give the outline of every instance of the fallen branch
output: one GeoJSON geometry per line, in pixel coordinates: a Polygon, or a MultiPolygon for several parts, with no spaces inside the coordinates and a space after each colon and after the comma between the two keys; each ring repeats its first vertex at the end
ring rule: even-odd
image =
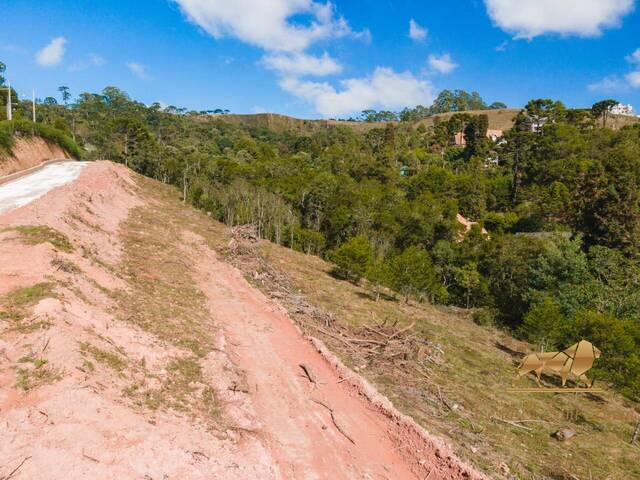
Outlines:
{"type": "Polygon", "coordinates": [[[83,457],[87,459],[96,463],[100,463],[98,459],[95,458],[84,453],[83,452],[83,457]]]}
{"type": "Polygon", "coordinates": [[[27,460],[31,458],[31,456],[28,456],[23,459],[21,463],[16,467],[5,477],[1,477],[0,480],[8,480],[14,476],[27,460]]]}
{"type": "Polygon", "coordinates": [[[388,339],[389,337],[388,335],[384,333],[379,330],[374,328],[367,325],[363,325],[363,327],[371,332],[379,335],[383,337],[388,339]]]}
{"type": "Polygon", "coordinates": [[[304,322],[299,322],[304,324],[302,325],[308,326],[330,337],[338,340],[342,342],[346,345],[351,348],[354,348],[352,344],[348,341],[342,337],[338,335],[336,335],[323,329],[322,328],[312,324],[304,322]]]}
{"type": "Polygon", "coordinates": [[[376,345],[385,347],[388,344],[385,342],[383,342],[370,339],[364,339],[348,337],[348,341],[354,343],[367,343],[376,345]]]}
{"type": "Polygon", "coordinates": [[[390,340],[407,331],[411,329],[415,326],[415,322],[412,322],[410,325],[402,329],[397,331],[389,337],[389,341],[390,340]]]}
{"type": "Polygon", "coordinates": [[[640,419],[639,419],[632,436],[631,443],[633,446],[636,442],[636,441],[640,435],[640,419]]]}
{"type": "Polygon", "coordinates": [[[317,379],[317,378],[314,373],[310,366],[304,363],[302,363],[299,365],[304,372],[309,381],[313,384],[316,385],[318,384],[317,379]]]}
{"type": "Polygon", "coordinates": [[[528,427],[519,424],[513,421],[511,421],[503,419],[496,417],[490,417],[491,420],[500,422],[506,424],[528,431],[532,431],[532,429],[528,427]]]}
{"type": "Polygon", "coordinates": [[[330,413],[331,418],[334,425],[339,432],[353,444],[355,445],[355,442],[351,436],[347,434],[343,428],[339,425],[335,417],[335,414],[333,409],[322,401],[312,398],[311,400],[316,403],[326,408],[330,413]]]}

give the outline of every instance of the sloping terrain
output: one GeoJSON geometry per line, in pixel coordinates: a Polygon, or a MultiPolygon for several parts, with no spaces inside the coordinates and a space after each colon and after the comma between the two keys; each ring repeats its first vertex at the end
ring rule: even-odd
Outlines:
{"type": "Polygon", "coordinates": [[[487,478],[456,458],[449,447],[398,412],[366,382],[325,349],[321,340],[306,340],[280,304],[249,284],[224,258],[237,259],[238,244],[230,242],[227,229],[179,202],[175,191],[106,161],[87,165],[76,182],[54,190],[25,206],[0,215],[0,329],[0,478],[58,479],[77,478],[185,479],[216,478],[250,479],[379,478],[479,479],[487,478]]]}
{"type": "Polygon", "coordinates": [[[47,160],[56,159],[65,159],[70,158],[70,155],[54,142],[38,137],[23,138],[19,137],[14,140],[11,156],[5,157],[0,156],[0,176],[7,175],[39,165],[47,160]]]}
{"type": "MultiPolygon", "coordinates": [[[[457,454],[496,478],[581,480],[592,479],[622,480],[640,477],[640,446],[631,444],[634,428],[640,419],[640,405],[629,401],[597,382],[606,392],[601,394],[512,393],[506,390],[511,386],[536,387],[532,377],[515,381],[517,367],[523,355],[531,352],[533,347],[495,328],[477,325],[472,321],[470,312],[460,309],[405,303],[388,292],[382,292],[378,301],[375,289],[337,279],[332,274],[332,266],[320,259],[261,240],[237,262],[259,286],[279,299],[305,331],[318,336],[349,365],[370,381],[399,408],[428,429],[455,444],[457,454]],[[567,441],[557,440],[552,434],[566,428],[575,431],[575,436],[567,441]],[[400,346],[389,339],[389,332],[409,331],[400,346]]],[[[544,375],[545,386],[559,386],[559,378],[544,375]]]]}

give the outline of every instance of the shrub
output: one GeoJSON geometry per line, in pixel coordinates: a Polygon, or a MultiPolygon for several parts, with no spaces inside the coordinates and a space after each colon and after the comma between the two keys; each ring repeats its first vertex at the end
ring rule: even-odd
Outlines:
{"type": "Polygon", "coordinates": [[[566,320],[557,302],[547,296],[543,296],[536,300],[529,311],[525,316],[522,324],[519,329],[520,334],[533,343],[537,344],[541,349],[548,350],[551,348],[559,346],[559,341],[566,327],[566,320]]]}
{"type": "Polygon", "coordinates": [[[364,275],[371,263],[373,258],[373,250],[367,238],[363,236],[358,236],[352,238],[329,253],[329,259],[336,264],[335,273],[343,278],[356,282],[364,275]]]}
{"type": "Polygon", "coordinates": [[[473,312],[472,319],[475,324],[481,326],[491,326],[495,324],[495,320],[496,314],[495,310],[488,308],[483,308],[477,310],[473,312]]]}
{"type": "Polygon", "coordinates": [[[440,279],[428,253],[422,248],[412,246],[404,250],[400,255],[390,259],[390,281],[394,289],[403,294],[406,300],[413,296],[419,300],[427,299],[431,301],[441,302],[447,299],[447,292],[440,279]]]}

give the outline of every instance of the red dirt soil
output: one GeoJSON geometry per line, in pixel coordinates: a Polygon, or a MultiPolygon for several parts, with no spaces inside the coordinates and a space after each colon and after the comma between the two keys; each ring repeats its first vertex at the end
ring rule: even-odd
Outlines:
{"type": "Polygon", "coordinates": [[[12,155],[9,157],[0,157],[0,176],[4,176],[37,166],[48,160],[55,159],[66,159],[70,158],[69,154],[64,151],[60,146],[48,140],[38,137],[30,138],[16,138],[12,147],[12,155]]]}
{"type": "Polygon", "coordinates": [[[219,258],[197,234],[186,230],[182,235],[186,259],[194,265],[193,278],[206,297],[212,328],[218,328],[216,347],[201,361],[205,379],[214,389],[223,408],[223,424],[236,426],[223,432],[212,431],[171,410],[149,412],[131,407],[123,398],[121,381],[115,372],[98,370],[90,376],[83,372],[78,342],[108,339],[130,358],[145,360],[148,370],[162,372],[167,359],[182,353],[132,324],[115,319],[109,298],[96,287],[123,288],[123,281],[103,265],[116,264],[123,253],[117,230],[132,208],[148,201],[136,195],[134,175],[124,167],[107,162],[90,164],[75,183],[52,191],[32,204],[0,216],[0,298],[17,287],[27,287],[43,281],[58,281],[58,298],[39,301],[31,317],[48,319],[50,327],[22,334],[0,323],[0,456],[0,479],[18,467],[13,479],[117,478],[122,479],[425,479],[485,479],[484,475],[458,460],[444,442],[430,435],[398,411],[367,382],[346,367],[317,340],[304,338],[281,306],[250,285],[238,270],[219,258]],[[50,366],[64,372],[59,381],[24,392],[16,387],[17,361],[32,351],[46,356],[50,366]],[[7,227],[19,225],[48,225],[69,236],[75,250],[70,253],[56,252],[50,244],[26,245],[7,227]],[[70,285],[69,276],[50,265],[55,257],[73,261],[84,273],[70,285]],[[310,370],[317,383],[311,382],[300,364],[310,370]],[[97,264],[87,252],[99,257],[97,264]]]}

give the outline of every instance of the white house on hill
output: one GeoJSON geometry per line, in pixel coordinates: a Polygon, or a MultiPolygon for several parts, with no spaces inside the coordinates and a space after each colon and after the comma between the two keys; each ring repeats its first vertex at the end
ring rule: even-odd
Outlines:
{"type": "Polygon", "coordinates": [[[632,105],[630,104],[623,104],[619,103],[610,108],[610,113],[618,115],[633,116],[634,116],[634,109],[632,105]]]}

